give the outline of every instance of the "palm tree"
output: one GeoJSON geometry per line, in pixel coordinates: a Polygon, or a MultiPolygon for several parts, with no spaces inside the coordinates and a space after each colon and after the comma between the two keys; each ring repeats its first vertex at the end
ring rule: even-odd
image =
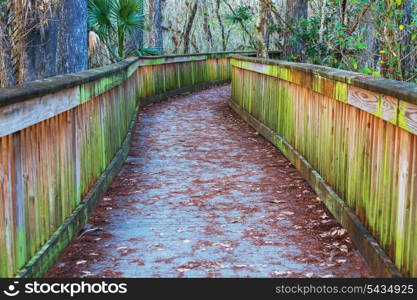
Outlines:
{"type": "Polygon", "coordinates": [[[143,29],[144,22],[143,5],[143,0],[88,0],[88,18],[89,28],[97,34],[102,42],[106,45],[112,55],[117,57],[118,60],[123,59],[125,54],[125,42],[126,34],[130,33],[135,29],[143,29]],[[114,45],[117,45],[117,51],[114,51],[114,45]]]}

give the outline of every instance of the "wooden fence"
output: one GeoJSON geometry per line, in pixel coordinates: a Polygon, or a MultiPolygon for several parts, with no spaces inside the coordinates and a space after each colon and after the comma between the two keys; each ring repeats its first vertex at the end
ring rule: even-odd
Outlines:
{"type": "Polygon", "coordinates": [[[350,232],[353,239],[378,276],[400,276],[397,268],[406,276],[417,277],[417,89],[417,85],[367,76],[355,73],[311,65],[241,57],[232,57],[232,107],[281,150],[304,175],[330,210],[350,232]],[[395,262],[396,269],[390,261],[395,262]]]}
{"type": "Polygon", "coordinates": [[[146,103],[180,92],[230,80],[229,53],[207,54],[131,59],[106,67],[75,74],[54,77],[11,89],[0,90],[0,238],[0,277],[25,276],[42,276],[62,250],[84,224],[126,157],[130,136],[140,103],[146,103]]]}

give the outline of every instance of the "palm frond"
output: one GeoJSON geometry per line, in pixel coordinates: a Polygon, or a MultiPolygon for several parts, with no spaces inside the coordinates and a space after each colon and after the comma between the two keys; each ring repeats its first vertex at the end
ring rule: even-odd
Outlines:
{"type": "Polygon", "coordinates": [[[159,47],[147,47],[149,48],[141,47],[143,48],[139,48],[134,51],[133,55],[138,56],[154,56],[161,55],[161,48],[159,47]]]}
{"type": "Polygon", "coordinates": [[[109,0],[88,0],[88,22],[89,28],[99,35],[100,39],[104,39],[110,35],[113,29],[113,26],[111,18],[112,4],[113,1],[109,0]]]}
{"type": "Polygon", "coordinates": [[[88,22],[90,30],[94,31],[106,45],[110,53],[113,53],[112,45],[117,44],[117,51],[116,59],[118,60],[123,58],[126,55],[124,47],[126,33],[131,33],[133,29],[142,29],[144,26],[143,0],[88,0],[88,22]]]}
{"type": "Polygon", "coordinates": [[[137,27],[135,28],[143,28],[144,23],[143,4],[143,0],[117,0],[112,2],[111,14],[113,19],[116,20],[119,26],[123,26],[125,29],[137,27]]]}

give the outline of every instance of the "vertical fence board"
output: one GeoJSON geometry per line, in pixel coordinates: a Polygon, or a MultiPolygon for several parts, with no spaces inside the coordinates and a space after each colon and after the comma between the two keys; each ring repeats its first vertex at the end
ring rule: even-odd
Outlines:
{"type": "MultiPolygon", "coordinates": [[[[20,127],[18,119],[9,131],[6,125],[2,127],[2,132],[9,132],[0,137],[0,198],[0,277],[17,275],[22,267],[37,253],[80,204],[81,200],[86,196],[115,156],[124,141],[139,107],[140,100],[177,89],[191,88],[193,85],[230,79],[232,70],[229,65],[229,54],[208,55],[205,60],[184,58],[177,59],[167,58],[145,61],[128,70],[121,68],[110,74],[46,96],[36,101],[25,101],[21,105],[25,113],[31,116],[31,123],[20,127]],[[36,123],[37,111],[41,111],[42,118],[36,123]],[[42,101],[47,101],[50,113],[46,111],[42,101]]],[[[269,118],[270,110],[265,106],[259,112],[263,118],[269,118]]],[[[268,87],[267,79],[260,90],[256,91],[260,95],[268,87]]],[[[18,116],[19,103],[13,106],[13,112],[18,116]]],[[[98,72],[88,71],[86,76],[96,76],[98,72]]],[[[239,77],[244,73],[234,73],[239,77]]],[[[240,90],[234,93],[244,94],[240,90]]]]}
{"type": "Polygon", "coordinates": [[[300,153],[355,213],[403,273],[409,276],[417,276],[417,258],[414,254],[417,248],[417,187],[417,146],[415,125],[417,106],[396,97],[358,87],[352,84],[309,74],[301,70],[276,66],[273,62],[268,66],[246,59],[232,58],[232,100],[254,118],[272,130],[300,153]]]}

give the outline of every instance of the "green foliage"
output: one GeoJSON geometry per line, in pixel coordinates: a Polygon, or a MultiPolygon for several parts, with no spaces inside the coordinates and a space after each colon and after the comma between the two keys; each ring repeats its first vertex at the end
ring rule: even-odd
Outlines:
{"type": "Polygon", "coordinates": [[[226,16],[226,20],[233,24],[249,22],[253,19],[254,15],[251,11],[250,12],[251,8],[252,7],[244,5],[240,5],[242,6],[238,6],[236,10],[231,14],[227,14],[226,16]]]}
{"type": "Polygon", "coordinates": [[[268,26],[269,31],[271,34],[274,33],[279,33],[281,32],[281,28],[276,24],[272,23],[269,23],[268,26]]]}
{"type": "Polygon", "coordinates": [[[161,54],[161,50],[160,47],[152,47],[144,48],[146,47],[143,47],[136,49],[133,54],[136,56],[154,56],[159,55],[161,54]]]}
{"type": "MultiPolygon", "coordinates": [[[[415,78],[417,73],[417,68],[411,69],[407,65],[407,57],[416,55],[417,17],[416,11],[411,12],[410,19],[405,14],[405,2],[400,0],[394,1],[377,1],[373,3],[374,19],[378,35],[378,39],[380,43],[381,67],[385,77],[401,80],[409,80],[415,78]]],[[[409,0],[414,2],[414,9],[417,5],[416,0],[409,0]]]]}
{"type": "Polygon", "coordinates": [[[143,0],[88,0],[88,22],[90,30],[93,30],[108,47],[110,51],[120,59],[124,58],[125,53],[124,48],[126,34],[130,34],[132,30],[137,28],[142,29],[144,24],[143,4],[143,0]],[[113,44],[117,45],[117,51],[113,50],[113,44]]]}
{"type": "Polygon", "coordinates": [[[1,0],[0,3],[0,17],[4,17],[5,15],[4,9],[5,10],[7,6],[7,1],[5,0],[1,0]]]}
{"type": "MultiPolygon", "coordinates": [[[[411,19],[406,19],[404,1],[400,0],[352,0],[348,2],[347,18],[344,20],[340,10],[340,0],[329,0],[324,15],[316,14],[311,15],[306,19],[300,19],[296,25],[291,30],[291,36],[288,42],[294,45],[301,45],[303,50],[300,56],[293,56],[285,58],[297,61],[305,61],[316,64],[321,64],[343,69],[351,70],[378,77],[382,76],[398,80],[417,81],[417,65],[414,69],[407,66],[406,60],[416,56],[417,42],[417,15],[415,10],[411,14],[411,19]],[[370,49],[364,37],[367,33],[360,22],[365,18],[371,16],[377,40],[378,49],[370,49]],[[376,62],[375,66],[364,65],[364,59],[366,55],[376,62]]],[[[417,8],[417,2],[412,7],[417,8]]]]}
{"type": "Polygon", "coordinates": [[[358,71],[364,74],[369,75],[376,77],[382,77],[382,76],[380,72],[374,71],[370,68],[369,67],[365,67],[363,68],[358,71]]]}

